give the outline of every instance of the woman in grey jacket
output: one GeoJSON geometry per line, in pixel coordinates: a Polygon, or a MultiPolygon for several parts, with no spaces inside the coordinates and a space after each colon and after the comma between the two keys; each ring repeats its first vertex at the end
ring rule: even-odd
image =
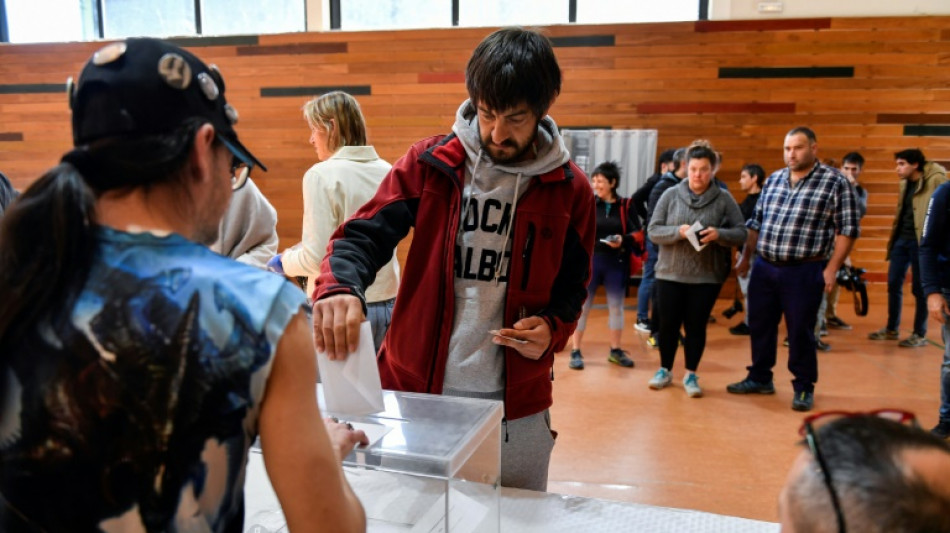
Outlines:
{"type": "Polygon", "coordinates": [[[658,340],[662,365],[648,384],[656,391],[672,384],[671,372],[678,343],[680,326],[685,330],[684,349],[687,373],[682,384],[690,397],[702,397],[696,371],[704,350],[708,318],[723,283],[731,269],[731,248],[742,245],[747,235],[743,217],[736,202],[728,192],[713,184],[713,168],[717,157],[714,151],[704,146],[695,146],[687,152],[688,178],[666,191],[658,202],[648,228],[648,236],[660,248],[656,268],[657,292],[657,308],[660,326],[658,340]],[[690,242],[691,228],[697,223],[702,228],[694,234],[700,251],[690,242]]]}

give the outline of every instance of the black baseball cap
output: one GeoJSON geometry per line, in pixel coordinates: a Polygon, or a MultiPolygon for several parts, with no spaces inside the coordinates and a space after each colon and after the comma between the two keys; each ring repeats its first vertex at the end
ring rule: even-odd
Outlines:
{"type": "Polygon", "coordinates": [[[135,137],[168,133],[176,129],[187,120],[195,117],[206,119],[214,128],[217,136],[233,155],[249,166],[265,167],[239,140],[234,127],[238,120],[238,112],[224,99],[225,83],[216,66],[208,66],[191,53],[168,42],[149,38],[132,38],[107,45],[95,53],[84,66],[77,82],[67,81],[67,89],[72,116],[73,143],[77,147],[110,137],[135,137]]]}

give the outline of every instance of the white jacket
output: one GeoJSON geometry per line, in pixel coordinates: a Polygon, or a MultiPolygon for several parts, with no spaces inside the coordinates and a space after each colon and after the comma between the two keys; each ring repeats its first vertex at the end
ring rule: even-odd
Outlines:
{"type": "MultiPolygon", "coordinates": [[[[303,196],[304,202],[302,242],[282,253],[282,262],[285,273],[289,276],[307,276],[307,294],[312,297],[316,280],[331,236],[336,229],[359,208],[375,195],[379,185],[391,167],[389,163],[379,158],[373,146],[346,146],[341,148],[327,160],[316,164],[305,173],[303,180],[303,196]]],[[[365,292],[367,304],[395,298],[399,281],[399,266],[393,249],[393,259],[379,270],[375,281],[365,292]]]]}

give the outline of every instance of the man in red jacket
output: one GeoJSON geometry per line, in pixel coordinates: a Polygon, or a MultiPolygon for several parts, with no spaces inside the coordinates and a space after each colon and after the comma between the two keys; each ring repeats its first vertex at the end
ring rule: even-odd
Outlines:
{"type": "Polygon", "coordinates": [[[413,228],[412,243],[404,269],[390,327],[378,357],[383,386],[388,389],[500,400],[505,402],[504,439],[502,446],[502,485],[545,491],[549,459],[554,442],[548,410],[552,403],[551,373],[554,353],[563,349],[574,329],[586,296],[595,231],[593,194],[586,176],[571,162],[555,122],[546,114],[560,92],[561,72],[549,40],[538,32],[508,27],[490,34],[475,50],[465,71],[469,98],[459,108],[452,134],[420,140],[394,165],[374,197],[338,229],[330,243],[314,295],[314,330],[316,346],[338,360],[357,348],[359,324],[366,310],[362,291],[371,284],[378,269],[389,260],[396,245],[413,228]]]}

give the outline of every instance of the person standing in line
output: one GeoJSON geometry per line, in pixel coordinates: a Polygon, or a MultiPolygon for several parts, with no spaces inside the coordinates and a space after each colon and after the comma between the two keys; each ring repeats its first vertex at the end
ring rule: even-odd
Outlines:
{"type": "Polygon", "coordinates": [[[907,149],[895,153],[896,171],[900,180],[897,209],[887,246],[888,274],[888,304],[887,323],[883,329],[868,334],[870,340],[897,340],[899,335],[898,329],[903,305],[903,288],[908,268],[911,270],[912,278],[911,288],[916,302],[912,333],[909,337],[898,342],[899,347],[920,347],[929,344],[926,338],[927,322],[927,303],[920,284],[919,245],[928,203],[936,188],[947,181],[946,169],[935,162],[927,161],[920,149],[907,149]]]}
{"type": "Polygon", "coordinates": [[[391,258],[394,246],[412,230],[413,234],[389,331],[377,358],[383,387],[389,389],[504,401],[501,485],[545,491],[553,442],[549,409],[553,402],[552,373],[554,354],[563,350],[575,328],[587,294],[596,229],[593,191],[586,176],[572,161],[554,120],[547,113],[560,92],[562,75],[551,42],[536,30],[505,28],[491,33],[477,46],[466,67],[467,100],[459,106],[452,134],[427,138],[412,146],[386,177],[375,196],[334,232],[316,285],[313,321],[316,346],[338,361],[357,348],[359,324],[364,314],[365,291],[375,271],[391,258]]]}
{"type": "MultiPolygon", "coordinates": [[[[864,217],[867,212],[868,193],[866,189],[861,186],[859,179],[865,160],[859,152],[850,152],[843,157],[840,169],[841,173],[846,177],[854,189],[860,218],[864,217]]],[[[827,303],[824,317],[828,329],[849,330],[853,328],[837,315],[837,305],[840,293],[840,286],[836,284],[831,293],[825,296],[827,303]]],[[[845,261],[845,265],[851,266],[850,255],[845,261]]]]}
{"type": "Polygon", "coordinates": [[[653,212],[648,232],[651,239],[661,248],[656,270],[660,318],[659,343],[661,366],[649,382],[650,389],[660,390],[672,383],[672,370],[681,326],[685,329],[684,349],[686,373],[683,381],[684,389],[691,398],[701,397],[703,393],[696,374],[705,346],[708,319],[723,283],[731,270],[732,249],[746,241],[747,233],[739,206],[728,192],[713,184],[713,170],[717,154],[707,146],[693,146],[687,153],[687,178],[663,194],[653,212]],[[703,247],[699,250],[688,240],[693,233],[703,247]],[[702,226],[702,230],[691,229],[697,223],[702,226]]]}
{"type": "MultiPolygon", "coordinates": [[[[285,275],[307,277],[306,292],[312,296],[331,235],[341,224],[374,196],[392,166],[378,156],[373,146],[367,144],[365,121],[357,100],[346,92],[334,91],[309,100],[303,107],[303,115],[311,131],[309,141],[315,150],[319,161],[306,172],[303,179],[303,193],[304,205],[302,242],[269,260],[270,268],[285,275]]],[[[366,289],[367,315],[373,334],[375,349],[378,352],[389,326],[399,282],[399,265],[395,255],[378,271],[372,284],[366,289]]]]}
{"type": "Polygon", "coordinates": [[[654,348],[658,347],[657,336],[659,329],[659,315],[658,311],[660,303],[657,297],[657,291],[655,283],[655,269],[659,255],[659,247],[649,237],[649,221],[661,196],[669,189],[682,181],[686,176],[686,159],[687,148],[678,148],[674,153],[672,169],[663,175],[650,192],[648,204],[648,211],[645,235],[645,240],[647,251],[647,260],[644,266],[644,273],[641,284],[645,282],[649,284],[653,311],[651,315],[649,324],[645,325],[638,321],[635,327],[638,331],[643,331],[649,333],[648,344],[654,348]]]}
{"type": "MultiPolygon", "coordinates": [[[[637,318],[635,324],[635,329],[646,333],[650,332],[651,303],[655,278],[654,268],[656,263],[655,250],[651,254],[650,250],[655,247],[644,234],[644,244],[648,254],[643,266],[640,282],[637,292],[637,318]]],[[[674,158],[676,150],[669,149],[662,152],[659,159],[659,171],[648,179],[632,196],[631,201],[640,219],[641,226],[645,228],[649,222],[649,199],[653,189],[663,176],[676,170],[677,164],[674,158]]]]}
{"type": "MultiPolygon", "coordinates": [[[[745,221],[750,220],[753,216],[756,204],[761,194],[761,189],[765,181],[765,172],[761,166],[753,163],[745,165],[740,172],[739,185],[741,190],[746,193],[746,197],[739,206],[745,221]]],[[[744,299],[744,309],[748,310],[748,292],[749,272],[742,276],[737,276],[737,281],[744,299]]],[[[729,332],[734,335],[749,335],[748,320],[748,313],[745,312],[742,322],[730,328],[729,332]]],[[[754,267],[754,258],[749,270],[754,267]]]]}
{"type": "Polygon", "coordinates": [[[592,277],[587,289],[588,295],[573,337],[569,368],[579,370],[585,367],[580,349],[587,320],[597,288],[602,285],[605,289],[609,315],[608,326],[610,337],[610,349],[607,361],[628,368],[634,366],[634,362],[620,346],[624,320],[624,299],[630,270],[629,265],[630,255],[636,245],[632,234],[641,228],[633,204],[617,194],[620,178],[620,170],[616,163],[608,161],[599,165],[592,171],[591,180],[596,199],[596,243],[594,249],[592,277]]]}
{"type": "Polygon", "coordinates": [[[944,344],[944,355],[941,367],[940,377],[941,383],[940,391],[939,423],[930,431],[936,436],[943,439],[950,438],[950,183],[945,183],[936,189],[930,200],[922,235],[919,255],[922,290],[927,300],[927,306],[930,318],[941,324],[944,344]]]}
{"type": "Polygon", "coordinates": [[[776,362],[779,324],[784,314],[789,338],[789,369],[793,375],[794,396],[791,408],[798,411],[812,410],[814,403],[814,385],[819,380],[814,330],[823,292],[830,292],[836,281],[837,272],[859,234],[859,217],[853,188],[838,170],[820,164],[817,158],[817,137],[809,127],[797,127],[788,132],[784,141],[784,157],[787,167],[775,172],[767,179],[752,219],[747,222],[749,236],[737,267],[739,276],[749,272],[752,256],[757,253],[755,269],[750,274],[748,307],[752,358],[746,379],[727,386],[727,391],[734,394],[775,394],[772,369],[776,362]]]}

